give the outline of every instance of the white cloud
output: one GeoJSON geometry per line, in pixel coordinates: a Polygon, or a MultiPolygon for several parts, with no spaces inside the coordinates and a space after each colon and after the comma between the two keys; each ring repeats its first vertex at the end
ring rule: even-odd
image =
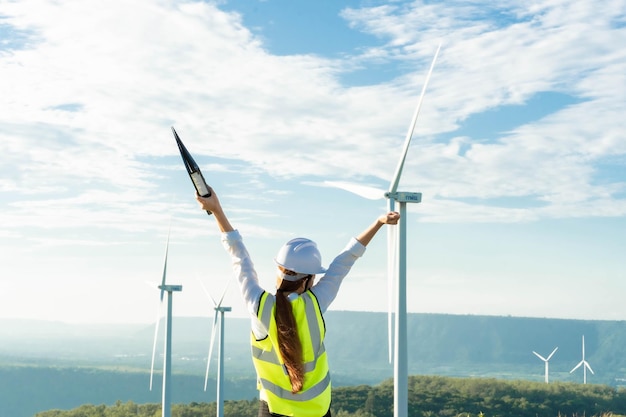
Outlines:
{"type": "MultiPolygon", "coordinates": [[[[346,9],[341,14],[351,28],[378,36],[380,45],[362,44],[357,55],[273,55],[259,37],[245,27],[241,15],[221,11],[218,3],[173,0],[91,1],[0,0],[2,22],[27,35],[24,42],[2,43],[0,51],[0,174],[1,235],[42,246],[89,247],[102,242],[132,248],[133,235],[147,246],[162,239],[173,211],[178,239],[194,240],[217,232],[197,226],[200,217],[168,127],[173,125],[219,189],[240,227],[256,238],[281,239],[290,234],[297,209],[305,213],[312,228],[319,217],[333,219],[338,216],[328,188],[305,196],[293,189],[327,181],[355,182],[387,189],[432,56],[440,40],[443,46],[428,89],[403,174],[401,189],[424,192],[419,222],[512,223],[559,218],[624,217],[626,180],[620,167],[626,153],[624,133],[626,55],[624,51],[626,2],[620,0],[593,3],[561,1],[499,2],[388,3],[383,6],[346,9]],[[502,132],[486,125],[477,137],[459,128],[470,119],[513,104],[523,114],[527,101],[548,91],[572,98],[566,107],[555,107],[533,120],[521,119],[502,132]],[[386,63],[395,70],[388,81],[357,86],[342,82],[352,71],[386,63]]],[[[344,211],[379,207],[365,202],[344,211]]]]}
{"type": "MultiPolygon", "coordinates": [[[[131,7],[118,1],[108,4],[34,1],[3,4],[8,23],[34,34],[27,48],[3,55],[1,62],[7,101],[3,109],[3,122],[14,133],[4,133],[4,149],[12,162],[30,152],[27,177],[51,191],[64,191],[74,176],[135,189],[149,188],[156,172],[148,165],[138,162],[138,157],[171,155],[173,150],[164,125],[177,124],[183,137],[193,138],[195,152],[240,159],[275,176],[317,175],[331,180],[360,179],[367,165],[367,175],[387,182],[425,71],[437,39],[445,42],[429,91],[403,181],[409,186],[425,185],[429,190],[442,190],[442,197],[544,196],[559,195],[578,204],[582,195],[606,194],[611,187],[598,188],[591,180],[594,165],[607,155],[623,155],[622,127],[623,91],[613,86],[623,84],[625,55],[608,44],[626,36],[625,31],[612,23],[623,19],[624,3],[615,1],[596,6],[558,2],[537,3],[521,6],[511,1],[489,7],[476,3],[425,5],[420,2],[345,10],[343,15],[351,26],[388,38],[386,59],[421,61],[414,70],[384,85],[344,88],[335,77],[343,70],[351,68],[350,60],[368,57],[348,57],[346,62],[311,56],[271,56],[235,13],[224,13],[211,3],[135,2],[131,7]],[[559,91],[585,100],[488,142],[478,138],[463,140],[469,149],[464,156],[454,155],[455,143],[427,144],[437,133],[450,132],[467,117],[505,104],[519,104],[542,91],[559,91]],[[37,178],[37,172],[45,172],[46,178],[37,178]]],[[[4,188],[25,186],[25,177],[4,180],[4,188]]]]}

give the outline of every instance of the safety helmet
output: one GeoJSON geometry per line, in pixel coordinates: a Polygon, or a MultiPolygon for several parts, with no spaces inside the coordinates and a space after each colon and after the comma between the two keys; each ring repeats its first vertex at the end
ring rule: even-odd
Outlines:
{"type": "Polygon", "coordinates": [[[276,263],[286,269],[297,273],[308,274],[317,274],[326,272],[326,268],[323,268],[321,262],[321,255],[317,247],[316,243],[309,239],[303,238],[296,238],[289,241],[281,247],[275,259],[276,263]]]}

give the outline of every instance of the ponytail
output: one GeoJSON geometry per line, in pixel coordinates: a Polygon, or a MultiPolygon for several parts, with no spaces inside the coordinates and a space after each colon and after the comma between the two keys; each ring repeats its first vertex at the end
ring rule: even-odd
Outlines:
{"type": "Polygon", "coordinates": [[[296,291],[302,283],[302,280],[292,281],[282,280],[280,287],[276,293],[276,312],[275,316],[277,327],[277,331],[279,350],[284,362],[292,387],[292,394],[301,391],[304,383],[305,375],[303,360],[302,345],[298,333],[297,324],[292,310],[291,303],[287,297],[288,293],[296,291]]]}

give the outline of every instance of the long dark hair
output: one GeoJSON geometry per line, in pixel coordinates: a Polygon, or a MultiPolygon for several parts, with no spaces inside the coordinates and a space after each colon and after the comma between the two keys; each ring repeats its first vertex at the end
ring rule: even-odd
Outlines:
{"type": "Polygon", "coordinates": [[[288,294],[297,290],[301,286],[303,281],[311,278],[313,276],[308,276],[297,281],[282,280],[280,286],[276,292],[276,312],[275,316],[277,327],[277,332],[279,349],[288,373],[292,387],[292,394],[301,391],[304,383],[305,375],[303,360],[302,345],[298,335],[297,325],[293,313],[291,303],[287,297],[288,294]]]}

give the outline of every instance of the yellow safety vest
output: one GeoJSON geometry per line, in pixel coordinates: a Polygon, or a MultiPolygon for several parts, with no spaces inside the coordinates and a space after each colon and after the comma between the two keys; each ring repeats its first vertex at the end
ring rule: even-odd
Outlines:
{"type": "Polygon", "coordinates": [[[331,399],[331,385],[326,352],[324,347],[325,325],[317,299],[311,291],[307,291],[294,300],[291,304],[298,330],[299,337],[302,345],[305,370],[305,378],[302,390],[294,395],[291,391],[291,383],[278,346],[277,328],[274,314],[275,310],[275,296],[266,292],[261,296],[259,308],[257,315],[268,331],[267,337],[258,341],[251,331],[252,356],[258,379],[258,387],[261,399],[267,402],[270,412],[287,416],[306,417],[321,417],[329,410],[331,399]]]}

